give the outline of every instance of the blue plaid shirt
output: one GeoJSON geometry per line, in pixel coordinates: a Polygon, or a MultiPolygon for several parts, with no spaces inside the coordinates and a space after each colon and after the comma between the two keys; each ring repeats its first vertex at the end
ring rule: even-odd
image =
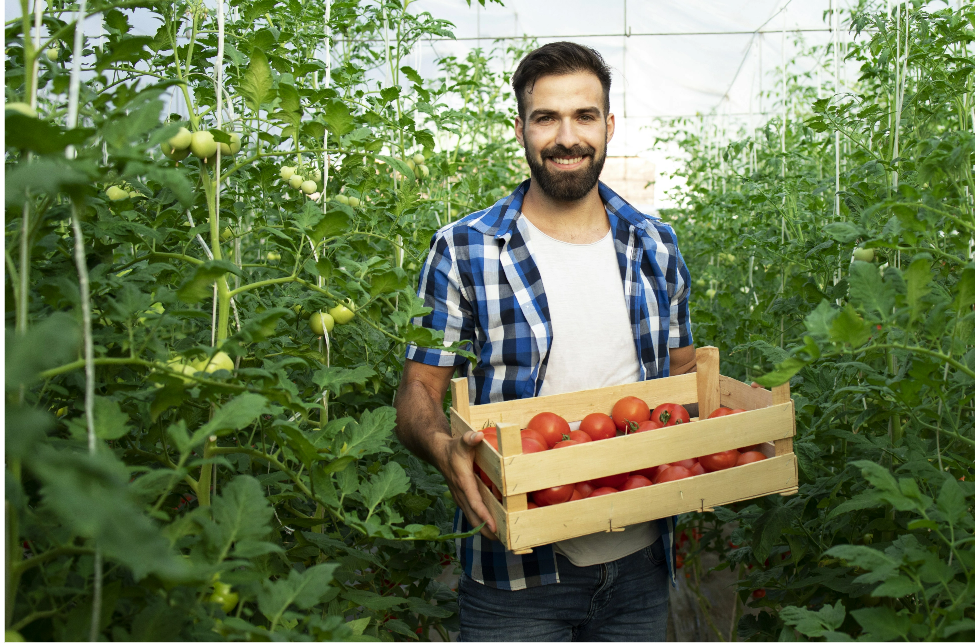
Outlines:
{"type": "MultiPolygon", "coordinates": [[[[520,210],[530,182],[525,181],[510,195],[490,207],[445,226],[435,234],[420,279],[418,295],[433,312],[413,320],[413,324],[444,332],[444,345],[457,341],[470,341],[478,358],[472,369],[466,359],[448,351],[409,345],[405,358],[429,365],[461,367],[473,384],[469,387],[472,405],[535,397],[543,384],[552,336],[552,325],[541,277],[530,251],[530,232],[520,210]]],[[[690,279],[671,227],[638,211],[600,182],[598,192],[605,206],[615,246],[642,379],[669,376],[669,349],[693,344],[688,307],[690,279]]],[[[458,543],[458,556],[466,574],[477,582],[500,589],[513,590],[559,582],[554,546],[543,546],[526,555],[514,555],[499,543],[476,535],[458,543]]],[[[672,579],[675,583],[673,541],[674,517],[658,521],[672,579]]],[[[471,527],[458,509],[454,528],[466,531],[471,527]]]]}

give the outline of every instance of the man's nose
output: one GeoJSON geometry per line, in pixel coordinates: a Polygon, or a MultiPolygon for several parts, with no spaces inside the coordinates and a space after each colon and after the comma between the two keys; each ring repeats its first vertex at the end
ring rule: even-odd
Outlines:
{"type": "Polygon", "coordinates": [[[555,143],[570,149],[582,142],[576,130],[574,118],[565,118],[561,120],[555,143]]]}

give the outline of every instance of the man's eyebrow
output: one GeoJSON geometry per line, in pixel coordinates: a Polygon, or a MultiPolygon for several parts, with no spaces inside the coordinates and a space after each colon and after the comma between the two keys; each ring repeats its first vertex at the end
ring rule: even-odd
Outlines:
{"type": "MultiPolygon", "coordinates": [[[[535,109],[529,115],[529,119],[533,119],[544,116],[549,116],[558,115],[559,111],[552,109],[535,109]]],[[[593,115],[600,116],[602,112],[599,107],[593,106],[587,107],[575,110],[574,114],[577,115],[589,114],[593,115]]]]}

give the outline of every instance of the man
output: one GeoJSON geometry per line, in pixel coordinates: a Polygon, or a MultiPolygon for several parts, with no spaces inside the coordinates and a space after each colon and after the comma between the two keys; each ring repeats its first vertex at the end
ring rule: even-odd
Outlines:
{"type": "Polygon", "coordinates": [[[598,181],[616,121],[609,111],[610,72],[598,52],[570,42],[547,44],[525,56],[512,78],[519,109],[514,132],[524,148],[532,176],[510,196],[437,231],[420,280],[419,293],[434,312],[413,322],[445,332],[445,343],[469,340],[478,358],[475,367],[450,352],[410,346],[396,403],[398,436],[409,449],[440,469],[460,510],[457,527],[464,530],[486,522],[480,533],[459,544],[459,556],[464,572],[459,582],[461,640],[665,640],[669,581],[674,581],[671,518],[565,541],[519,556],[505,550],[494,534],[496,525],[479,495],[472,468],[474,447],[483,437],[476,432],[454,439],[441,407],[451,378],[458,367],[471,379],[472,405],[596,388],[688,372],[695,367],[688,309],[690,280],[671,227],[640,213],[598,181]]]}

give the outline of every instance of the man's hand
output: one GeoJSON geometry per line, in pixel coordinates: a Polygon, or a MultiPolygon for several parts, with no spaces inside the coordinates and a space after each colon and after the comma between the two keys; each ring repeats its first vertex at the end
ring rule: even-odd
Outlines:
{"type": "Polygon", "coordinates": [[[487,523],[481,530],[481,535],[493,540],[497,540],[496,532],[497,527],[493,517],[482,500],[473,467],[475,447],[483,440],[483,433],[474,430],[456,438],[452,437],[443,441],[441,454],[437,462],[433,463],[442,473],[455,502],[464,513],[468,521],[473,525],[487,523]]]}
{"type": "Polygon", "coordinates": [[[397,416],[396,432],[401,442],[414,454],[432,464],[441,472],[455,501],[472,525],[487,523],[480,533],[486,537],[497,541],[496,523],[481,498],[473,469],[474,449],[483,438],[481,432],[470,432],[461,437],[453,437],[442,407],[454,368],[427,365],[407,360],[395,401],[397,416]]]}

